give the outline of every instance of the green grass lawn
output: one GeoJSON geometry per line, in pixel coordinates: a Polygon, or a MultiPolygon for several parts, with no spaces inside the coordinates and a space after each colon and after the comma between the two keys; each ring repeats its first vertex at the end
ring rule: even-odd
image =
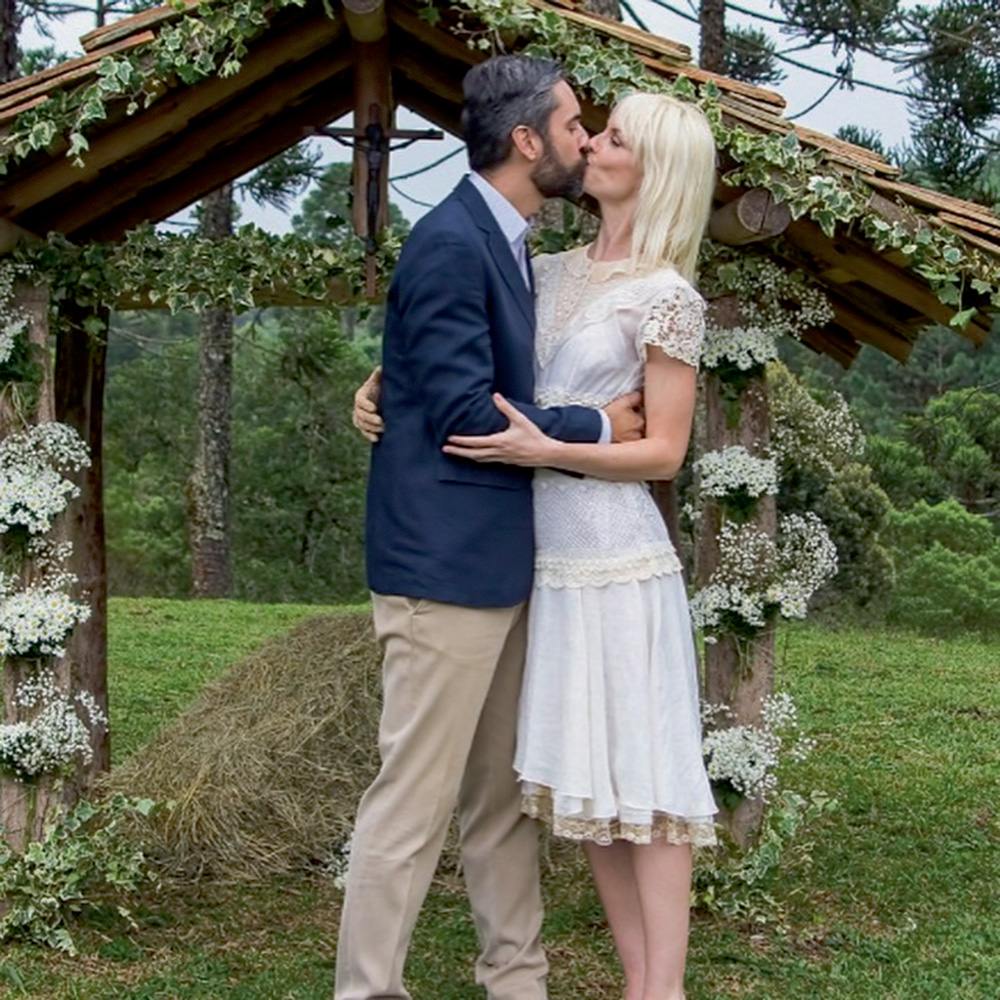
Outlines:
{"type": "MultiPolygon", "coordinates": [[[[688,984],[688,1000],[999,1000],[1000,980],[1000,645],[935,640],[874,630],[797,626],[778,634],[779,685],[795,695],[804,729],[818,741],[817,751],[791,773],[789,784],[803,793],[820,788],[839,799],[839,810],[803,837],[812,844],[811,865],[793,864],[771,888],[774,920],[763,924],[742,923],[703,913],[694,914],[688,984]]],[[[114,922],[78,930],[82,956],[73,959],[15,945],[0,949],[0,995],[56,1000],[330,1000],[339,895],[327,881],[304,877],[255,886],[192,885],[147,893],[137,904],[138,931],[114,922]]],[[[119,760],[177,714],[205,683],[266,637],[279,633],[318,608],[251,606],[231,602],[117,601],[111,607],[111,697],[115,760],[119,760]]],[[[545,878],[552,1000],[621,1000],[621,984],[602,915],[574,849],[555,847],[545,878]]],[[[471,1000],[483,994],[473,985],[474,934],[459,882],[446,875],[436,884],[418,927],[407,972],[415,1000],[471,1000]]]]}

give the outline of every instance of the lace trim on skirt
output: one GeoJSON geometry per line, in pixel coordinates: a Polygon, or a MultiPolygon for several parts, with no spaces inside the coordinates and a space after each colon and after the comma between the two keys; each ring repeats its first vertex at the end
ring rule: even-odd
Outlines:
{"type": "Polygon", "coordinates": [[[619,839],[638,844],[648,844],[659,841],[680,845],[707,847],[716,844],[715,823],[710,819],[690,819],[654,811],[650,825],[624,822],[617,818],[582,818],[554,814],[551,788],[526,782],[522,786],[522,812],[532,818],[546,823],[551,829],[554,836],[580,841],[587,840],[606,846],[619,839]]]}
{"type": "Polygon", "coordinates": [[[679,558],[671,547],[638,554],[622,556],[606,556],[602,558],[560,555],[540,551],[536,554],[534,584],[556,588],[599,587],[614,583],[624,583],[656,577],[681,573],[682,567],[679,558]]]}

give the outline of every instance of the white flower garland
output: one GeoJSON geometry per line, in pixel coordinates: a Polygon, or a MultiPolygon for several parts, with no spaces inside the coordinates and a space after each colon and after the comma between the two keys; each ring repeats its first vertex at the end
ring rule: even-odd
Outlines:
{"type": "Polygon", "coordinates": [[[702,366],[707,369],[714,369],[727,362],[734,365],[742,371],[748,371],[778,358],[777,338],[774,334],[764,329],[749,327],[738,327],[720,328],[709,325],[705,331],[702,355],[702,366]]]}
{"type": "Polygon", "coordinates": [[[90,618],[90,608],[85,604],[72,600],[67,593],[42,584],[0,598],[0,656],[33,657],[65,655],[64,644],[74,626],[90,618]]]}
{"type": "MultiPolygon", "coordinates": [[[[776,770],[784,756],[801,761],[815,746],[815,741],[803,737],[800,733],[794,701],[789,693],[779,693],[764,700],[762,707],[762,722],[757,725],[724,726],[710,730],[703,738],[702,751],[710,781],[726,783],[745,798],[767,797],[776,790],[778,783],[776,770]]],[[[720,725],[720,720],[733,717],[728,706],[702,705],[702,715],[705,725],[720,725]]]]}
{"type": "MultiPolygon", "coordinates": [[[[22,681],[15,696],[18,706],[39,711],[31,721],[0,725],[0,765],[22,781],[30,781],[45,773],[60,772],[76,758],[87,764],[92,758],[92,748],[87,724],[69,697],[58,690],[51,671],[42,671],[32,678],[22,681]]],[[[89,692],[79,692],[76,701],[90,725],[96,729],[105,729],[108,721],[89,692]]]]}
{"type": "Polygon", "coordinates": [[[704,632],[706,642],[714,643],[727,628],[736,628],[745,633],[766,628],[774,614],[787,618],[803,618],[814,593],[835,575],[837,568],[836,548],[821,520],[814,513],[803,515],[786,515],[778,519],[778,544],[753,524],[724,523],[719,536],[719,564],[706,586],[697,592],[689,604],[693,625],[704,632]]]}
{"type": "Polygon", "coordinates": [[[6,261],[0,264],[0,364],[5,364],[10,358],[17,340],[27,329],[29,320],[27,314],[13,304],[14,285],[18,272],[18,267],[6,261]]]}
{"type": "Polygon", "coordinates": [[[824,326],[834,318],[833,310],[822,290],[808,280],[801,271],[789,271],[769,259],[745,253],[739,259],[719,264],[715,271],[715,278],[722,289],[740,297],[740,326],[723,329],[708,324],[703,351],[703,366],[710,369],[729,363],[744,372],[759,367],[778,357],[778,339],[783,335],[797,339],[809,329],[824,326]]]}
{"type": "Polygon", "coordinates": [[[743,490],[751,497],[776,494],[778,489],[777,470],[774,460],[754,457],[742,446],[733,446],[720,450],[706,453],[694,465],[701,475],[701,491],[714,497],[723,498],[743,490]]]}

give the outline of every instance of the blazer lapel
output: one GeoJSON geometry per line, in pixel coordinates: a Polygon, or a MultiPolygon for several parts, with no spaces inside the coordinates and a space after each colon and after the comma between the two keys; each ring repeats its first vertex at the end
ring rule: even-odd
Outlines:
{"type": "MultiPolygon", "coordinates": [[[[487,246],[508,288],[534,332],[535,328],[535,312],[533,292],[526,284],[506,238],[501,231],[488,207],[474,186],[465,178],[456,189],[456,193],[465,205],[476,223],[486,236],[487,246]]],[[[531,274],[529,261],[529,275],[531,274]]]]}

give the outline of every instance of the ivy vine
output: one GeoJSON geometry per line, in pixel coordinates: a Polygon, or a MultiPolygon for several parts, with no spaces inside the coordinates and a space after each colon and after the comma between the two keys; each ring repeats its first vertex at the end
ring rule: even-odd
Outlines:
{"type": "MultiPolygon", "coordinates": [[[[656,90],[697,102],[707,114],[720,150],[736,165],[721,178],[729,185],[764,188],[789,205],[793,218],[809,217],[831,238],[839,224],[857,231],[880,251],[900,250],[943,302],[957,310],[951,324],[962,328],[972,319],[981,296],[1000,309],[1000,260],[971,246],[946,229],[929,225],[925,216],[908,206],[899,206],[903,221],[883,218],[871,205],[871,191],[860,178],[826,162],[822,151],[803,147],[794,134],[762,134],[725,120],[719,89],[711,82],[700,86],[683,76],[670,81],[648,70],[625,42],[601,36],[553,11],[533,7],[521,0],[431,0],[420,15],[434,25],[447,15],[451,30],[481,51],[515,51],[558,59],[578,89],[603,106],[630,89],[656,90]]],[[[0,141],[0,174],[37,152],[62,147],[76,165],[85,162],[89,129],[108,118],[110,104],[124,101],[127,115],[146,107],[176,81],[189,85],[211,76],[226,77],[239,72],[250,44],[282,9],[307,6],[308,0],[204,0],[192,9],[177,1],[178,17],[159,27],[153,41],[100,59],[96,78],[79,87],[53,91],[44,102],[19,114],[0,141]]],[[[232,261],[223,250],[202,254],[195,241],[161,248],[145,229],[124,242],[131,247],[130,265],[159,280],[146,286],[178,308],[201,304],[221,290],[226,301],[246,305],[251,277],[270,275],[273,269],[255,256],[263,237],[240,236],[232,261]],[[197,265],[199,282],[182,278],[181,261],[197,265]],[[216,278],[203,265],[211,257],[232,280],[216,278]],[[253,276],[238,266],[243,249],[251,252],[253,276]],[[153,263],[140,263],[133,254],[142,247],[153,253],[153,263]]],[[[310,285],[306,249],[282,246],[276,266],[303,270],[291,283],[310,285]]],[[[324,263],[325,254],[320,251],[319,274],[328,266],[355,276],[355,260],[324,263]]],[[[340,16],[323,0],[329,16],[340,16]]]]}
{"type": "MultiPolygon", "coordinates": [[[[350,299],[360,298],[365,280],[365,248],[362,239],[350,239],[342,248],[316,244],[294,235],[276,236],[251,225],[241,227],[233,237],[217,241],[197,236],[159,233],[147,224],[129,232],[120,243],[75,244],[55,233],[43,244],[19,246],[14,259],[30,268],[34,280],[49,285],[54,304],[66,299],[93,310],[126,302],[200,312],[211,304],[237,312],[254,307],[264,291],[279,290],[305,300],[330,301],[332,282],[339,281],[350,299]]],[[[382,283],[394,266],[400,247],[399,237],[387,232],[383,237],[375,260],[382,283]]]]}

